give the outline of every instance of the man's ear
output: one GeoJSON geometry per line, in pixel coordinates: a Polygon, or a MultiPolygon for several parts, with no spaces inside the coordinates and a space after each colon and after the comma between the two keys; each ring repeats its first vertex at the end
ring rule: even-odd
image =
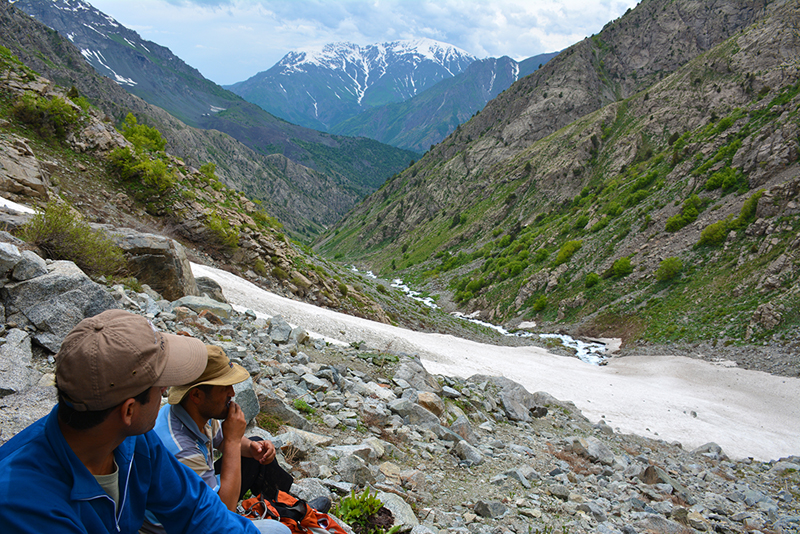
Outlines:
{"type": "Polygon", "coordinates": [[[199,388],[195,387],[190,390],[187,394],[185,398],[190,402],[195,405],[199,405],[204,401],[205,397],[205,393],[199,388]]]}
{"type": "Polygon", "coordinates": [[[134,398],[130,398],[125,401],[119,406],[118,410],[121,420],[125,426],[131,426],[135,411],[134,405],[136,402],[134,398]]]}

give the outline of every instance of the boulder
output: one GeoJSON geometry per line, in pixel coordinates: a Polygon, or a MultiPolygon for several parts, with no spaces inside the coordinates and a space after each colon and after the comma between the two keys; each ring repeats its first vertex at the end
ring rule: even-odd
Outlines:
{"type": "Polygon", "coordinates": [[[47,274],[47,266],[45,260],[35,253],[25,249],[21,254],[21,259],[14,267],[12,273],[12,279],[19,281],[23,281],[47,274]]]}
{"type": "Polygon", "coordinates": [[[269,415],[273,415],[286,422],[287,424],[296,428],[306,429],[311,428],[310,423],[295,410],[287,405],[277,396],[261,387],[258,394],[258,398],[261,411],[269,415]]]}
{"type": "Polygon", "coordinates": [[[419,525],[419,521],[410,505],[398,495],[392,493],[382,492],[378,492],[377,497],[383,504],[383,506],[390,510],[394,518],[394,523],[393,527],[400,527],[399,530],[404,531],[415,527],[419,525]]]}
{"type": "Polygon", "coordinates": [[[7,284],[0,291],[8,314],[19,312],[26,316],[40,331],[35,337],[36,341],[52,352],[58,352],[61,341],[72,328],[84,318],[91,317],[108,309],[117,309],[117,303],[105,288],[89,279],[74,263],[66,261],[57,261],[50,264],[47,274],[29,280],[7,284]]]}
{"type": "Polygon", "coordinates": [[[421,364],[415,361],[404,361],[397,369],[394,376],[394,380],[404,380],[408,383],[415,389],[419,391],[424,391],[436,393],[437,395],[441,393],[441,387],[434,377],[427,372],[421,364]]]}
{"type": "Polygon", "coordinates": [[[272,316],[268,321],[268,333],[272,339],[272,342],[276,344],[286,344],[291,338],[292,328],[281,315],[272,316]]]}
{"type": "Polygon", "coordinates": [[[3,274],[13,269],[22,258],[22,255],[18,247],[10,243],[0,242],[0,274],[3,274]]]}
{"type": "Polygon", "coordinates": [[[437,416],[440,416],[444,413],[445,407],[444,403],[440,397],[434,393],[426,391],[420,391],[416,402],[423,407],[437,416]]]}
{"type": "Polygon", "coordinates": [[[199,296],[206,295],[217,302],[228,303],[227,299],[224,296],[221,286],[214,279],[207,277],[197,277],[195,280],[199,296]]]}
{"type": "Polygon", "coordinates": [[[173,301],[185,296],[198,295],[198,289],[187,257],[183,246],[173,239],[155,234],[141,233],[131,229],[102,226],[109,236],[123,251],[127,260],[127,267],[140,282],[148,285],[168,300],[173,301]]]}
{"type": "Polygon", "coordinates": [[[339,474],[344,481],[361,486],[374,483],[375,479],[365,461],[356,455],[348,455],[338,461],[337,468],[339,474]]]}
{"type": "Polygon", "coordinates": [[[252,378],[248,377],[245,381],[233,385],[235,394],[234,399],[237,404],[242,408],[246,421],[252,421],[260,411],[260,407],[258,399],[254,390],[254,386],[252,378]]]}
{"type": "Polygon", "coordinates": [[[220,302],[207,297],[192,296],[190,295],[178,299],[172,302],[173,309],[180,307],[186,307],[199,314],[204,311],[208,311],[219,317],[227,319],[231,316],[233,309],[229,304],[220,302]]]}
{"type": "Polygon", "coordinates": [[[23,391],[38,381],[41,375],[33,369],[31,339],[25,331],[18,329],[11,329],[6,336],[6,342],[0,346],[0,398],[23,391]]]}

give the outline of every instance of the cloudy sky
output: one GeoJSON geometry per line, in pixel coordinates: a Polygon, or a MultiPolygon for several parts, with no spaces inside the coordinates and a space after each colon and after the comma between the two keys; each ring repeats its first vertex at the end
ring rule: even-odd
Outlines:
{"type": "Polygon", "coordinates": [[[165,46],[208,78],[220,84],[229,84],[246,79],[271,67],[290,51],[335,42],[348,41],[362,46],[402,39],[429,38],[452,44],[479,58],[507,56],[520,60],[537,54],[560,50],[600,30],[606,24],[637,4],[635,0],[138,0],[87,0],[94,6],[140,34],[144,38],[165,46]]]}

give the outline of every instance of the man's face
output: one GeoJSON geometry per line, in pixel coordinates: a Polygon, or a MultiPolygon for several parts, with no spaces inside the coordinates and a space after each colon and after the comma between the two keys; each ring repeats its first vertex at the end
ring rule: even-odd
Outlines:
{"type": "Polygon", "coordinates": [[[137,434],[145,433],[153,429],[158,415],[161,403],[161,398],[166,388],[154,386],[149,389],[149,399],[147,403],[142,405],[138,403],[139,411],[135,428],[137,434]]]}
{"type": "Polygon", "coordinates": [[[206,418],[211,418],[223,420],[228,416],[228,406],[231,400],[235,395],[233,386],[213,386],[208,394],[203,393],[205,396],[198,409],[201,415],[206,418]]]}

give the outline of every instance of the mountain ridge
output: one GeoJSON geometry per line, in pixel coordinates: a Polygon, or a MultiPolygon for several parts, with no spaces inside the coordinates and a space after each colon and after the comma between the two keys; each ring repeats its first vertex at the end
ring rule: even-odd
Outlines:
{"type": "Polygon", "coordinates": [[[443,79],[461,71],[477,58],[453,46],[429,39],[420,39],[361,46],[348,42],[327,44],[320,48],[290,52],[268,70],[257,73],[248,79],[228,86],[233,92],[273,114],[291,122],[324,131],[344,119],[366,109],[407,99],[423,91],[443,79]]]}

